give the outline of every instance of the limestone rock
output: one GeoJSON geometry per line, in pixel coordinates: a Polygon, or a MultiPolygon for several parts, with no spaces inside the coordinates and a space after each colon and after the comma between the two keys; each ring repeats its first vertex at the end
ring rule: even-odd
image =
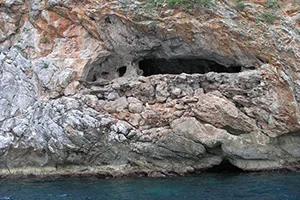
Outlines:
{"type": "Polygon", "coordinates": [[[97,173],[110,175],[129,174],[144,172],[150,175],[173,172],[181,174],[209,168],[226,160],[243,170],[256,170],[290,168],[297,168],[300,161],[300,109],[300,77],[299,70],[300,48],[299,5],[289,1],[277,1],[280,5],[276,11],[265,7],[266,1],[250,0],[243,11],[238,11],[233,1],[216,0],[209,8],[199,5],[188,8],[183,5],[172,7],[162,4],[143,1],[111,1],[29,0],[1,0],[0,6],[0,175],[31,174],[46,175],[97,173]],[[269,19],[260,13],[270,13],[269,19]]]}
{"type": "Polygon", "coordinates": [[[197,103],[196,108],[194,111],[197,117],[198,118],[203,121],[208,122],[215,126],[220,128],[224,128],[228,130],[233,130],[233,132],[239,132],[244,133],[251,132],[257,129],[255,125],[255,121],[247,116],[242,112],[230,101],[225,98],[219,92],[215,91],[214,92],[201,95],[197,103]]]}
{"type": "Polygon", "coordinates": [[[230,135],[228,132],[222,129],[219,129],[209,124],[203,124],[198,121],[194,118],[190,117],[186,118],[181,118],[173,121],[172,125],[171,126],[177,134],[204,145],[210,148],[213,148],[219,145],[235,139],[235,136],[230,135]]]}
{"type": "Polygon", "coordinates": [[[131,97],[129,97],[128,100],[129,104],[129,108],[128,108],[130,112],[135,113],[141,113],[143,110],[143,106],[142,102],[135,98],[131,97]]]}
{"type": "Polygon", "coordinates": [[[126,97],[122,97],[118,99],[113,101],[107,102],[104,107],[104,109],[111,113],[118,112],[122,111],[128,107],[128,103],[126,97]]]}

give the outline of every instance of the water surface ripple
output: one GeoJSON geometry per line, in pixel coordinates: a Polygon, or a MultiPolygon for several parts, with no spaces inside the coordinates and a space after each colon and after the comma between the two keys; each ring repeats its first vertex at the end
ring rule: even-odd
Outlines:
{"type": "Polygon", "coordinates": [[[154,199],[156,200],[199,199],[203,200],[218,199],[232,200],[236,199],[241,200],[300,200],[300,173],[292,172],[261,172],[259,173],[207,173],[195,176],[171,178],[136,178],[114,179],[82,178],[67,178],[45,179],[34,179],[14,180],[4,179],[0,180],[0,200],[61,200],[70,199],[74,200],[97,199],[105,200],[108,199],[129,200],[133,199],[146,200],[154,199]]]}

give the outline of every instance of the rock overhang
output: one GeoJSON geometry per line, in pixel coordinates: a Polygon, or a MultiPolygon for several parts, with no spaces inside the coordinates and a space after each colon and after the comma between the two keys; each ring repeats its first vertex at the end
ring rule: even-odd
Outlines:
{"type": "MultiPolygon", "coordinates": [[[[218,68],[207,71],[233,72],[237,72],[250,69],[250,70],[257,69],[266,62],[261,57],[250,50],[244,49],[240,49],[233,44],[225,48],[221,42],[207,34],[212,31],[212,27],[207,27],[207,32],[202,35],[195,30],[193,38],[187,38],[179,32],[166,32],[163,26],[168,26],[159,20],[153,24],[148,21],[135,21],[122,15],[116,13],[114,14],[106,14],[96,22],[96,27],[104,42],[104,46],[110,54],[106,56],[100,55],[86,64],[80,76],[83,81],[94,81],[98,78],[110,80],[123,76],[136,76],[143,75],[140,65],[148,61],[160,60],[162,65],[168,61],[167,65],[182,60],[186,60],[186,62],[199,61],[203,60],[203,65],[219,65],[220,71],[218,68]],[[119,73],[120,67],[126,73],[119,73]]],[[[195,24],[189,24],[193,29],[197,28],[195,24]]],[[[185,29],[183,24],[177,25],[185,29]]],[[[185,72],[183,69],[178,71],[185,72]]],[[[202,70],[195,70],[201,72],[202,70]]]]}
{"type": "Polygon", "coordinates": [[[107,57],[99,59],[90,64],[87,64],[83,72],[86,76],[81,76],[82,80],[90,82],[98,81],[96,79],[105,80],[112,80],[123,76],[128,77],[149,76],[157,74],[178,74],[182,73],[193,74],[204,74],[209,72],[224,73],[237,73],[249,70],[258,70],[262,62],[260,60],[251,56],[240,56],[240,58],[229,56],[221,56],[216,53],[206,53],[202,55],[191,55],[188,53],[184,52],[174,55],[168,55],[169,53],[162,52],[162,48],[155,51],[149,49],[147,54],[138,55],[139,53],[128,52],[129,55],[120,55],[113,53],[107,57]],[[136,56],[130,55],[131,53],[136,56]]]}

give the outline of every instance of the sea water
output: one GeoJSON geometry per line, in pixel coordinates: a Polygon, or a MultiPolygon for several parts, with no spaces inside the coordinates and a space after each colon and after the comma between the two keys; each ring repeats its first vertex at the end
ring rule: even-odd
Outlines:
{"type": "Polygon", "coordinates": [[[78,200],[96,199],[103,200],[109,199],[128,200],[134,199],[141,200],[177,200],[188,199],[207,200],[211,199],[240,200],[300,200],[300,173],[294,172],[261,172],[259,173],[205,173],[193,176],[169,178],[129,178],[117,179],[113,178],[103,179],[93,177],[87,178],[69,178],[35,179],[21,179],[17,180],[5,179],[0,179],[0,200],[59,200],[63,200],[67,199],[78,200]]]}

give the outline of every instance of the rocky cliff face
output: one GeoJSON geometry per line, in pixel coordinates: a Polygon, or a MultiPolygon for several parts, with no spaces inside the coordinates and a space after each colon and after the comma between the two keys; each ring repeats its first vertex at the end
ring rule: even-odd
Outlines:
{"type": "Polygon", "coordinates": [[[163,175],[169,172],[184,173],[210,168],[226,161],[244,170],[256,170],[290,168],[298,168],[300,160],[300,73],[300,4],[298,0],[280,1],[265,1],[251,0],[238,3],[227,0],[206,1],[213,3],[207,4],[169,6],[167,2],[123,0],[116,1],[92,0],[0,0],[0,175],[86,174],[90,173],[112,175],[143,173],[150,175],[163,175]]]}

